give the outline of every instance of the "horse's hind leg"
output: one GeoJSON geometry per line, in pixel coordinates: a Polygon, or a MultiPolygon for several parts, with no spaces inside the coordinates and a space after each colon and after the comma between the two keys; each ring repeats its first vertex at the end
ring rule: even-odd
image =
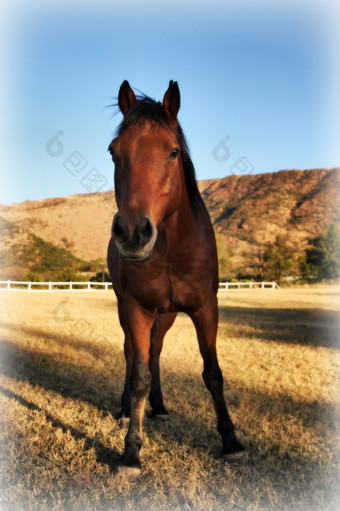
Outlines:
{"type": "Polygon", "coordinates": [[[158,315],[153,325],[151,332],[150,354],[149,363],[149,369],[151,376],[151,383],[149,397],[150,404],[152,408],[152,417],[161,419],[167,418],[168,413],[164,405],[160,382],[160,371],[159,362],[161,350],[162,350],[164,337],[166,333],[173,324],[176,317],[176,313],[168,313],[166,314],[158,315]]]}
{"type": "Polygon", "coordinates": [[[196,313],[191,315],[196,328],[200,350],[204,363],[204,370],[202,375],[207,388],[211,393],[217,418],[217,428],[221,436],[222,442],[222,457],[228,462],[233,463],[241,462],[245,457],[244,448],[237,438],[234,432],[234,426],[228,412],[223,393],[223,377],[218,363],[216,349],[216,342],[218,315],[217,300],[214,298],[196,313]]]}
{"type": "MultiPolygon", "coordinates": [[[[163,402],[163,398],[160,381],[160,368],[159,364],[160,354],[162,350],[164,337],[169,328],[171,327],[176,317],[176,313],[158,315],[151,330],[150,348],[149,369],[151,376],[151,381],[149,397],[150,404],[152,408],[152,417],[162,419],[167,418],[168,414],[163,402]]],[[[126,366],[126,371],[124,389],[121,398],[121,410],[118,419],[120,426],[124,426],[129,423],[131,407],[130,382],[132,371],[133,350],[131,340],[128,332],[125,332],[124,351],[126,366]]]]}
{"type": "Polygon", "coordinates": [[[131,341],[128,335],[126,334],[124,344],[124,352],[126,364],[126,370],[124,388],[121,398],[121,409],[120,413],[118,417],[118,424],[122,427],[129,423],[130,418],[131,406],[130,386],[130,382],[132,371],[132,354],[133,356],[131,341]]]}

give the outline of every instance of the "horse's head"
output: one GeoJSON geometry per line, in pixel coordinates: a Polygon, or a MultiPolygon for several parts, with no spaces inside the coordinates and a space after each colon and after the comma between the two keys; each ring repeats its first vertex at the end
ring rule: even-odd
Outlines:
{"type": "Polygon", "coordinates": [[[174,213],[178,207],[181,196],[183,183],[183,170],[181,154],[182,146],[178,136],[177,114],[180,106],[180,97],[178,84],[171,81],[161,104],[146,97],[136,97],[128,82],[124,81],[120,88],[118,103],[124,118],[117,132],[117,136],[108,147],[115,165],[115,191],[118,210],[113,222],[112,233],[122,259],[133,262],[145,261],[150,257],[157,238],[157,228],[163,220],[174,213]]]}

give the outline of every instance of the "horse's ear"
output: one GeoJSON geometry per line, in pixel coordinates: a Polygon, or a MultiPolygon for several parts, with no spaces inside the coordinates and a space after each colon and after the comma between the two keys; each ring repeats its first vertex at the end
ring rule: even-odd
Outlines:
{"type": "Polygon", "coordinates": [[[118,98],[118,102],[120,110],[123,114],[125,116],[128,112],[136,103],[136,97],[134,93],[127,80],[125,80],[122,84],[120,88],[118,98]]]}
{"type": "Polygon", "coordinates": [[[177,121],[177,114],[179,110],[180,106],[180,93],[179,88],[177,82],[173,82],[171,79],[168,89],[164,95],[163,102],[163,106],[166,113],[172,120],[177,121]]]}

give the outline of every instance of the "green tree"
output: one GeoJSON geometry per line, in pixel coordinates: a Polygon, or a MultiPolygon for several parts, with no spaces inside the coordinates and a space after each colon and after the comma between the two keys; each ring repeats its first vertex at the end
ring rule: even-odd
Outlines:
{"type": "Polygon", "coordinates": [[[111,280],[110,276],[108,272],[103,270],[99,272],[89,280],[92,282],[111,282],[111,280]]]}
{"type": "Polygon", "coordinates": [[[293,251],[287,244],[284,237],[277,235],[274,245],[267,245],[263,255],[263,270],[264,276],[268,279],[272,279],[279,283],[280,283],[282,279],[294,266],[293,255],[293,251]]]}
{"type": "Polygon", "coordinates": [[[265,277],[265,262],[264,255],[267,248],[262,247],[258,247],[255,251],[248,255],[248,265],[251,270],[252,274],[252,278],[254,278],[257,280],[263,281],[265,277]]]}
{"type": "Polygon", "coordinates": [[[226,281],[231,280],[233,275],[231,259],[227,249],[226,242],[222,235],[218,233],[215,233],[216,242],[218,254],[219,273],[219,277],[220,281],[226,281]]]}
{"type": "Polygon", "coordinates": [[[325,280],[340,279],[340,228],[338,225],[332,224],[326,233],[314,238],[309,241],[312,246],[305,251],[305,259],[302,261],[301,266],[303,277],[312,280],[320,281],[325,280]]]}

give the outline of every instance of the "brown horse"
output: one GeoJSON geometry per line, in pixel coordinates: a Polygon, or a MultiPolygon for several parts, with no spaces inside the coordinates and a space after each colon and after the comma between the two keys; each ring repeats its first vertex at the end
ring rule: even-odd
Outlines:
{"type": "Polygon", "coordinates": [[[216,339],[218,319],[217,295],[218,283],[218,268],[216,246],[212,224],[197,186],[194,169],[183,133],[177,119],[177,114],[180,107],[180,95],[177,83],[171,81],[161,104],[145,96],[136,96],[126,80],[119,90],[118,105],[124,117],[109,148],[115,167],[115,189],[118,211],[113,220],[112,235],[108,250],[108,265],[114,289],[117,296],[120,322],[125,334],[126,379],[121,402],[121,419],[129,420],[129,427],[125,440],[125,449],[116,470],[139,474],[141,467],[139,453],[142,443],[142,424],[147,393],[155,417],[167,417],[160,385],[159,360],[165,334],[174,322],[177,312],[182,311],[189,315],[196,328],[199,346],[204,362],[203,379],[212,396],[217,418],[217,427],[222,439],[222,457],[229,462],[240,461],[244,456],[244,449],[235,436],[233,424],[229,416],[223,394],[223,379],[216,355],[216,339]]]}

